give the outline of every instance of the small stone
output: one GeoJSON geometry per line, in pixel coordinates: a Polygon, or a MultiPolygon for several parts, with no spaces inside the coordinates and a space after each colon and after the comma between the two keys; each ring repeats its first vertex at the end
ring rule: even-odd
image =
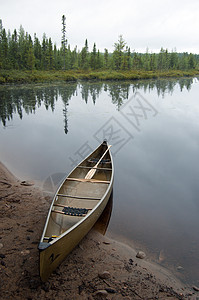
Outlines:
{"type": "Polygon", "coordinates": [[[34,183],[29,181],[21,181],[21,183],[20,184],[24,186],[30,186],[34,185],[34,183]]]}
{"type": "Polygon", "coordinates": [[[143,251],[139,251],[136,255],[137,258],[143,259],[147,256],[146,255],[143,251]]]}
{"type": "Polygon", "coordinates": [[[182,266],[178,266],[177,269],[179,271],[183,270],[183,267],[182,266]]]}
{"type": "Polygon", "coordinates": [[[116,293],[116,290],[112,288],[106,288],[105,290],[109,293],[116,293]]]}
{"type": "Polygon", "coordinates": [[[108,293],[106,290],[99,290],[95,292],[95,294],[96,296],[105,297],[109,294],[108,293]]]}
{"type": "Polygon", "coordinates": [[[193,286],[193,288],[195,291],[199,291],[199,287],[195,286],[193,286]]]}
{"type": "Polygon", "coordinates": [[[3,248],[3,244],[1,242],[0,244],[0,249],[2,249],[3,248]]]}
{"type": "Polygon", "coordinates": [[[6,267],[6,264],[2,259],[1,264],[1,265],[6,267]]]}
{"type": "Polygon", "coordinates": [[[111,275],[110,274],[108,271],[104,271],[104,272],[98,274],[99,278],[102,279],[106,279],[110,278],[111,275]]]}
{"type": "Polygon", "coordinates": [[[130,263],[128,264],[133,265],[133,261],[130,257],[129,262],[130,263]]]}
{"type": "Polygon", "coordinates": [[[25,256],[26,255],[30,253],[30,250],[24,250],[20,252],[22,253],[21,254],[25,256]]]}
{"type": "Polygon", "coordinates": [[[103,244],[109,245],[111,243],[109,242],[104,241],[103,244]]]}

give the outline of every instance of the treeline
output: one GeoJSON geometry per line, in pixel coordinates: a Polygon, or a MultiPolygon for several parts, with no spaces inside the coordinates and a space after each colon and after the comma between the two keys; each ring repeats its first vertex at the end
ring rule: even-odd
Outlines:
{"type": "MultiPolygon", "coordinates": [[[[131,52],[130,46],[127,46],[122,36],[119,36],[118,40],[114,45],[114,50],[110,54],[106,48],[103,54],[97,48],[95,42],[90,52],[87,39],[83,48],[79,51],[76,46],[73,50],[65,39],[60,48],[53,44],[52,39],[48,37],[44,34],[41,42],[36,35],[33,37],[24,30],[21,25],[18,31],[15,29],[12,34],[10,30],[6,31],[0,19],[0,69],[9,70],[95,70],[121,70],[125,71],[138,70],[152,71],[179,70],[191,70],[199,68],[199,55],[185,52],[186,53],[178,53],[175,51],[170,52],[166,49],[161,48],[160,53],[150,53],[147,51],[144,53],[131,52]]],[[[63,36],[65,37],[65,32],[63,32],[63,36]]]]}

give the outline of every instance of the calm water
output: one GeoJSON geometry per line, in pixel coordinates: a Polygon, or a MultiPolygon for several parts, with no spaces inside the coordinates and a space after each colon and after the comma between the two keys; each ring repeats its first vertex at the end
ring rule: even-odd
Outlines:
{"type": "Polygon", "coordinates": [[[29,179],[34,180],[45,188],[50,185],[52,190],[65,173],[69,172],[73,167],[105,138],[113,145],[112,152],[114,156],[115,174],[113,209],[109,228],[110,232],[132,241],[154,259],[163,265],[168,267],[183,280],[189,283],[199,284],[199,177],[198,159],[199,155],[199,83],[198,78],[192,79],[147,81],[138,81],[134,83],[123,82],[67,84],[23,86],[0,86],[0,160],[15,174],[22,179],[29,179]],[[183,269],[177,270],[180,265],[183,269]]]}

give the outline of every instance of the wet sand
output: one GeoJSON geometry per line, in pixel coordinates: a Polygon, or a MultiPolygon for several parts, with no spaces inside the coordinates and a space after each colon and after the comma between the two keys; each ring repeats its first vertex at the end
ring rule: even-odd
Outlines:
{"type": "Polygon", "coordinates": [[[166,270],[160,266],[149,262],[147,258],[142,259],[136,258],[136,251],[129,246],[102,235],[93,229],[72,252],[60,266],[51,276],[45,284],[41,282],[39,276],[39,254],[37,248],[51,200],[49,196],[44,196],[40,190],[30,183],[26,182],[21,182],[10,173],[3,164],[0,164],[0,214],[1,218],[0,227],[0,296],[1,300],[8,299],[68,299],[72,300],[81,299],[115,299],[192,299],[196,300],[199,299],[199,292],[187,287],[175,278],[166,270]]]}

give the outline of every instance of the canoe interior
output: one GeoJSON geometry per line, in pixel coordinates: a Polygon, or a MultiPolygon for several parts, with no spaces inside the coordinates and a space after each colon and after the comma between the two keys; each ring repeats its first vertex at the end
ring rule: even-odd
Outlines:
{"type": "Polygon", "coordinates": [[[42,242],[47,243],[52,241],[68,230],[79,222],[89,214],[94,209],[105,194],[109,186],[112,174],[112,163],[109,151],[106,154],[98,166],[95,173],[90,182],[84,181],[78,181],[78,179],[84,179],[89,170],[93,168],[107,149],[107,144],[103,143],[88,157],[70,173],[56,193],[48,221],[43,237],[42,242]],[[94,182],[95,179],[98,182],[94,182]]]}

